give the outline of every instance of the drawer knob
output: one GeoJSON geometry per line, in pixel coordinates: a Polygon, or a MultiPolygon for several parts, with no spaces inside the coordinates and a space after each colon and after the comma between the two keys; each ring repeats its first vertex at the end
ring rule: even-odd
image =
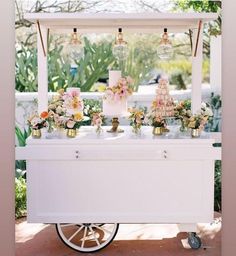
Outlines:
{"type": "Polygon", "coordinates": [[[79,157],[79,155],[76,155],[76,159],[80,158],[79,157]]]}
{"type": "Polygon", "coordinates": [[[80,152],[77,150],[74,152],[77,154],[80,152]]]}
{"type": "Polygon", "coordinates": [[[166,160],[167,156],[167,151],[165,149],[163,152],[163,156],[166,160]]]}

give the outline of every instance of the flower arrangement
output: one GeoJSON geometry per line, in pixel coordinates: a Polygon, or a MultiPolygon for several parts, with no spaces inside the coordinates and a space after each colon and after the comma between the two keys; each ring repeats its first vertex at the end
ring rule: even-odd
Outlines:
{"type": "Polygon", "coordinates": [[[51,122],[56,128],[74,129],[79,128],[83,119],[83,113],[82,115],[83,107],[83,102],[84,101],[80,100],[79,95],[77,91],[66,92],[65,94],[64,89],[60,89],[57,93],[52,99],[49,103],[49,105],[48,109],[51,122]]]}
{"type": "Polygon", "coordinates": [[[206,125],[209,118],[209,117],[213,116],[213,114],[212,110],[208,107],[206,103],[202,103],[201,108],[197,113],[193,115],[189,118],[188,127],[192,129],[199,129],[201,131],[203,130],[205,125],[206,125]]]}
{"type": "Polygon", "coordinates": [[[81,122],[83,119],[83,114],[79,112],[77,113],[76,113],[72,115],[69,117],[65,118],[64,122],[65,128],[66,129],[78,129],[80,127],[81,123],[81,122]]]}
{"type": "Polygon", "coordinates": [[[147,121],[148,124],[154,127],[166,127],[166,122],[165,120],[158,112],[154,111],[150,111],[147,115],[146,117],[147,121]]]}
{"type": "Polygon", "coordinates": [[[45,127],[47,127],[47,123],[44,117],[43,118],[44,114],[41,118],[41,114],[40,116],[37,114],[32,115],[28,120],[28,123],[29,127],[33,130],[37,130],[41,129],[45,127]]]}
{"type": "Polygon", "coordinates": [[[46,119],[47,117],[46,112],[43,112],[39,115],[36,113],[29,118],[28,120],[28,124],[31,129],[31,134],[33,138],[40,138],[41,136],[41,129],[45,127],[47,127],[47,123],[46,119]]]}
{"type": "Polygon", "coordinates": [[[191,110],[191,101],[189,100],[183,100],[185,101],[180,101],[179,103],[175,105],[174,112],[174,114],[175,118],[181,121],[181,124],[180,131],[185,131],[187,129],[188,125],[189,119],[191,116],[192,115],[191,110]]]}
{"type": "Polygon", "coordinates": [[[129,108],[130,116],[127,118],[130,120],[130,124],[133,128],[133,132],[136,133],[138,133],[140,131],[141,127],[144,123],[144,118],[145,116],[144,111],[143,109],[131,108],[130,110],[129,108]]]}
{"type": "Polygon", "coordinates": [[[152,126],[153,126],[153,134],[156,135],[160,135],[167,129],[166,126],[166,122],[164,118],[158,113],[160,112],[155,111],[151,111],[147,114],[146,119],[147,117],[147,123],[152,126]]]}
{"type": "Polygon", "coordinates": [[[53,126],[54,124],[56,128],[63,128],[65,125],[66,118],[65,117],[66,113],[66,109],[63,106],[64,98],[63,100],[64,93],[64,89],[61,89],[57,91],[57,95],[55,95],[49,103],[48,110],[49,113],[53,120],[53,126]]]}
{"type": "Polygon", "coordinates": [[[132,78],[128,76],[129,77],[120,78],[117,84],[118,85],[116,85],[112,87],[107,87],[103,98],[109,101],[120,101],[124,99],[127,99],[128,96],[132,95],[133,91],[133,86],[132,88],[133,83],[133,79],[132,78]]]}
{"type": "Polygon", "coordinates": [[[92,118],[91,124],[94,126],[96,126],[96,132],[99,133],[103,130],[102,129],[101,127],[104,119],[104,114],[103,116],[102,112],[94,112],[91,114],[92,118]]]}
{"type": "Polygon", "coordinates": [[[77,112],[82,112],[83,110],[83,102],[84,101],[80,100],[79,95],[77,91],[70,91],[72,92],[67,92],[62,95],[63,102],[62,107],[64,109],[65,109],[67,114],[72,114],[76,111],[77,112]]]}

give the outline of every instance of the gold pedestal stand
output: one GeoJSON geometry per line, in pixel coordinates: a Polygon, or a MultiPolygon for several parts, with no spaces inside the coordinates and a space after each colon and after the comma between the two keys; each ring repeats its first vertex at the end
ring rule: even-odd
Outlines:
{"type": "Polygon", "coordinates": [[[112,120],[112,127],[109,131],[108,129],[107,132],[112,133],[123,133],[124,131],[123,129],[119,128],[119,121],[118,117],[113,117],[112,120]]]}

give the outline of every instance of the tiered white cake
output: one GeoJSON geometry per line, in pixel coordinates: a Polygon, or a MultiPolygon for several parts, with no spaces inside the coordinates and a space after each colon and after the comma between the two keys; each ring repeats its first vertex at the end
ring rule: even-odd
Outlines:
{"type": "Polygon", "coordinates": [[[153,101],[152,108],[155,109],[156,113],[163,117],[172,117],[174,114],[174,102],[172,97],[170,96],[168,86],[168,80],[163,78],[162,77],[159,81],[158,87],[156,91],[156,99],[153,101]]]}
{"type": "MultiPolygon", "coordinates": [[[[123,116],[127,114],[127,99],[118,99],[114,100],[111,96],[111,98],[103,98],[103,114],[108,116],[117,117],[123,116]]],[[[121,71],[110,70],[109,73],[109,87],[111,88],[118,85],[117,84],[118,82],[121,77],[121,71]]]]}
{"type": "Polygon", "coordinates": [[[68,87],[66,91],[66,95],[64,98],[64,103],[66,110],[66,111],[68,115],[72,115],[77,113],[81,113],[83,116],[83,102],[81,98],[80,97],[80,88],[74,87],[68,87]]]}

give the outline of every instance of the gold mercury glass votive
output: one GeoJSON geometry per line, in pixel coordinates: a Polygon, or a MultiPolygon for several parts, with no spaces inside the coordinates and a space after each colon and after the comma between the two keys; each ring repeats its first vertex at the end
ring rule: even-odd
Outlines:
{"type": "Polygon", "coordinates": [[[162,127],[153,127],[153,134],[156,135],[162,135],[163,132],[162,127]]]}
{"type": "Polygon", "coordinates": [[[67,129],[67,137],[71,138],[75,138],[77,134],[77,133],[76,129],[67,129]]]}
{"type": "Polygon", "coordinates": [[[32,129],[32,137],[35,138],[41,138],[42,133],[41,135],[41,129],[32,129]]]}
{"type": "Polygon", "coordinates": [[[193,129],[192,128],[191,133],[192,138],[196,138],[200,137],[200,129],[193,129]]]}

